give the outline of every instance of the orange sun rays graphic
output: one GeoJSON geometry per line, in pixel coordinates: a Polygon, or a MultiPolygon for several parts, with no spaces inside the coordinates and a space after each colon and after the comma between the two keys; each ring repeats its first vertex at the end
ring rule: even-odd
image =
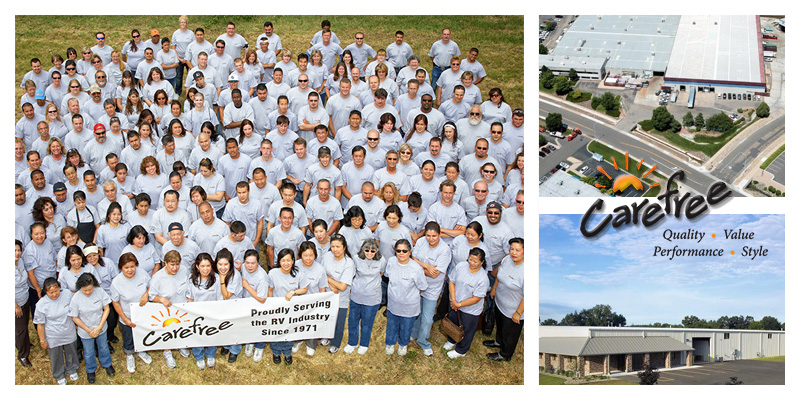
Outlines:
{"type": "Polygon", "coordinates": [[[150,317],[159,322],[158,324],[151,324],[151,326],[158,327],[166,327],[174,323],[189,322],[191,321],[189,319],[181,321],[180,319],[188,314],[185,311],[182,315],[178,315],[178,311],[173,315],[168,307],[167,309],[166,309],[167,313],[166,317],[160,310],[159,314],[161,317],[161,319],[154,315],[150,317]]]}
{"type": "MultiPolygon", "coordinates": [[[[615,192],[621,192],[628,188],[631,184],[638,190],[643,190],[644,187],[640,179],[632,175],[622,175],[614,179],[600,166],[598,166],[597,170],[605,175],[609,180],[613,180],[612,191],[615,192]]],[[[657,165],[654,165],[642,175],[642,179],[643,179],[657,168],[657,165]]],[[[629,166],[629,153],[625,152],[625,170],[628,170],[629,166]]],[[[620,171],[616,160],[612,156],[612,160],[614,167],[614,169],[620,171]]],[[[636,168],[638,171],[642,167],[643,160],[640,160],[636,168]]],[[[605,188],[605,185],[595,184],[595,187],[601,188],[605,188]]],[[[649,187],[655,187],[659,186],[659,183],[654,183],[649,187]]]]}

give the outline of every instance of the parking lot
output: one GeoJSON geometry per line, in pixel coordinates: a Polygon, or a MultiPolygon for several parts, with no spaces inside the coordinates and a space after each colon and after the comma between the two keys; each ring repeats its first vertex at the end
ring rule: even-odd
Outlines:
{"type": "Polygon", "coordinates": [[[774,175],[774,181],[784,185],[785,187],[785,152],[783,152],[769,165],[766,171],[774,175]]]}
{"type": "MultiPolygon", "coordinates": [[[[738,360],[719,363],[710,363],[691,368],[664,370],[660,371],[659,385],[724,385],[731,377],[735,376],[746,385],[785,385],[785,362],[769,362],[753,360],[738,360]]],[[[620,379],[639,382],[638,377],[634,374],[617,377],[620,379]]]]}

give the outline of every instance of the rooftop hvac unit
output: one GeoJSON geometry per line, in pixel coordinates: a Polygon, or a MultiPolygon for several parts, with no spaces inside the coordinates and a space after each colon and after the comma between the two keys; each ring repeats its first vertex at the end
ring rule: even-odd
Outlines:
{"type": "Polygon", "coordinates": [[[632,21],[635,19],[632,17],[630,17],[629,20],[632,21]]]}
{"type": "Polygon", "coordinates": [[[667,20],[663,17],[661,19],[662,24],[663,23],[667,20]]]}
{"type": "Polygon", "coordinates": [[[594,26],[590,26],[590,30],[594,30],[594,26]]]}
{"type": "Polygon", "coordinates": [[[580,195],[580,190],[579,189],[575,191],[575,193],[576,195],[580,195]]]}
{"type": "Polygon", "coordinates": [[[624,28],[623,31],[627,32],[628,30],[628,28],[624,28]]]}
{"type": "Polygon", "coordinates": [[[579,52],[580,52],[582,48],[580,47],[579,47],[575,50],[579,52]]]}
{"type": "Polygon", "coordinates": [[[715,20],[714,25],[718,25],[718,22],[716,21],[715,20]]]}
{"type": "Polygon", "coordinates": [[[654,56],[655,54],[655,52],[653,51],[651,51],[651,55],[654,56]]]}
{"type": "Polygon", "coordinates": [[[598,15],[597,18],[598,20],[602,20],[602,15],[598,15]]]}
{"type": "Polygon", "coordinates": [[[563,179],[561,182],[560,180],[558,184],[560,185],[558,186],[563,186],[563,179]]]}
{"type": "Polygon", "coordinates": [[[661,33],[661,27],[658,27],[657,30],[658,33],[661,33]]]}
{"type": "Polygon", "coordinates": [[[695,25],[696,25],[696,21],[693,21],[692,24],[695,25]]]}
{"type": "Polygon", "coordinates": [[[622,44],[622,41],[618,41],[617,44],[620,45],[622,44]]]}

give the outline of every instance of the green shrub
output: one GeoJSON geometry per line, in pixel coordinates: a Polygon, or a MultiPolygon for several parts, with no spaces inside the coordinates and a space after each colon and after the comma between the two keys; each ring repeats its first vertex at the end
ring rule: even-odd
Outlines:
{"type": "Polygon", "coordinates": [[[776,192],[776,190],[773,186],[769,186],[768,189],[769,192],[774,193],[776,192]]]}
{"type": "Polygon", "coordinates": [[[738,108],[737,111],[740,115],[741,114],[743,113],[743,109],[742,108],[738,108]]]}
{"type": "Polygon", "coordinates": [[[752,182],[754,185],[760,183],[756,180],[753,180],[752,182]]]}
{"type": "Polygon", "coordinates": [[[782,194],[782,193],[780,190],[776,190],[776,196],[781,196],[782,194]]]}
{"type": "Polygon", "coordinates": [[[620,116],[620,111],[618,110],[608,110],[607,109],[606,114],[610,116],[615,117],[615,118],[620,116]]]}
{"type": "Polygon", "coordinates": [[[639,123],[640,126],[642,130],[646,131],[650,131],[651,130],[654,128],[652,120],[647,119],[649,120],[644,120],[639,123]]]}

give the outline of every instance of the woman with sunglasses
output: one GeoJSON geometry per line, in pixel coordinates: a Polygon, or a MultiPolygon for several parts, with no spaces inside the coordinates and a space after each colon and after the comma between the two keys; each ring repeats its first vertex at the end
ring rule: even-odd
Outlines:
{"type": "Polygon", "coordinates": [[[415,176],[420,174],[420,167],[413,160],[414,151],[412,147],[407,143],[402,143],[398,149],[399,156],[399,160],[396,167],[398,170],[404,173],[409,177],[415,176]]]}
{"type": "Polygon", "coordinates": [[[138,29],[133,29],[131,33],[131,40],[124,45],[122,49],[122,59],[127,65],[127,69],[132,72],[133,76],[136,76],[137,65],[144,59],[144,50],[147,48],[141,39],[141,35],[138,29]]]}
{"type": "MultiPolygon", "coordinates": [[[[91,62],[93,54],[90,47],[84,46],[81,51],[81,58],[76,61],[77,73],[85,77],[89,74],[93,74],[92,69],[92,64],[91,62]]],[[[89,80],[89,78],[86,79],[89,80]]]]}
{"type": "MultiPolygon", "coordinates": [[[[68,91],[63,97],[59,108],[62,112],[66,111],[65,116],[69,114],[69,100],[73,98],[77,99],[79,104],[83,105],[85,102],[91,101],[91,97],[83,90],[83,84],[81,80],[85,83],[85,78],[76,74],[76,77],[69,78],[68,91]]],[[[70,65],[69,62],[66,68],[69,74],[70,71],[74,72],[75,65],[70,65]]]]}
{"type": "Polygon", "coordinates": [[[496,201],[500,201],[504,192],[503,186],[500,180],[496,179],[498,171],[493,162],[487,162],[480,167],[481,180],[487,184],[489,191],[486,198],[486,202],[496,201]]]}
{"type": "MultiPolygon", "coordinates": [[[[52,83],[45,89],[45,99],[58,110],[58,106],[61,105],[67,88],[62,83],[62,73],[54,70],[51,74],[52,83]]],[[[53,122],[47,117],[55,117],[51,115],[47,115],[48,106],[45,111],[46,113],[45,118],[49,123],[53,122]]],[[[58,114],[58,121],[62,123],[61,119],[60,111],[58,114]]],[[[51,134],[55,134],[51,124],[51,134]]],[[[62,134],[66,136],[66,133],[62,134]]]]}
{"type": "Polygon", "coordinates": [[[461,84],[461,76],[464,71],[460,70],[460,66],[461,62],[459,56],[453,56],[450,61],[450,68],[442,72],[436,83],[437,86],[436,91],[436,100],[435,100],[437,108],[444,102],[452,98],[455,86],[461,84]]]}
{"type": "Polygon", "coordinates": [[[485,101],[481,104],[481,108],[483,115],[483,121],[489,124],[496,122],[504,123],[512,121],[512,108],[504,101],[504,97],[500,88],[492,88],[489,92],[490,100],[485,101]]]}
{"type": "Polygon", "coordinates": [[[115,50],[110,53],[111,61],[104,66],[103,69],[108,75],[108,82],[113,82],[115,86],[122,84],[122,76],[125,71],[126,64],[121,61],[120,51],[115,50]]]}
{"type": "MultiPolygon", "coordinates": [[[[168,81],[164,79],[164,74],[159,67],[155,67],[150,70],[147,78],[146,83],[143,89],[142,97],[147,105],[152,107],[152,105],[156,100],[159,90],[165,92],[165,104],[167,104],[169,100],[173,100],[178,98],[172,86],[168,81]]],[[[168,109],[166,115],[170,114],[168,109]]]]}
{"type": "Polygon", "coordinates": [[[420,293],[426,290],[428,285],[421,266],[415,261],[411,259],[411,243],[405,239],[400,239],[394,245],[395,256],[388,259],[384,275],[389,280],[387,292],[387,324],[386,328],[385,351],[386,355],[392,355],[395,350],[394,345],[399,343],[397,354],[404,357],[407,353],[407,347],[409,342],[414,321],[420,313],[420,293]]]}
{"type": "Polygon", "coordinates": [[[350,309],[348,317],[348,341],[344,349],[345,353],[350,354],[357,348],[358,354],[363,355],[368,351],[375,317],[380,306],[382,294],[381,280],[386,268],[386,258],[381,257],[378,243],[375,239],[369,238],[364,240],[356,257],[353,258],[356,272],[353,281],[350,299],[350,309]]]}

